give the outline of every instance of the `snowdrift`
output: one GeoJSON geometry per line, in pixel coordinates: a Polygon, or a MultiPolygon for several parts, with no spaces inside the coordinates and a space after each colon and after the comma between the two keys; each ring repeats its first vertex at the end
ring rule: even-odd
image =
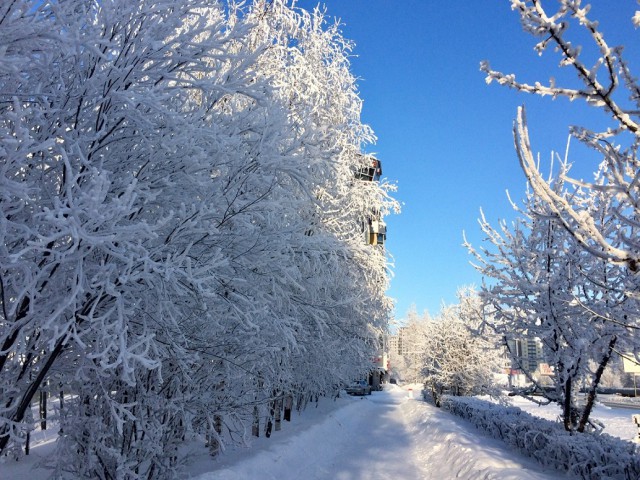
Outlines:
{"type": "Polygon", "coordinates": [[[637,480],[640,476],[640,449],[636,444],[616,438],[606,434],[570,434],[558,423],[535,417],[515,407],[498,405],[472,397],[448,397],[443,398],[442,407],[467,420],[492,437],[500,439],[544,465],[565,471],[580,478],[595,480],[637,480]]]}

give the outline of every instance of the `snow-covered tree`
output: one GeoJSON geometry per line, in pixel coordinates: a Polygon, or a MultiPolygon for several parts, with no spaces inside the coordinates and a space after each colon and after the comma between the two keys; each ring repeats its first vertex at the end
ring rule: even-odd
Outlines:
{"type": "MultiPolygon", "coordinates": [[[[582,6],[581,0],[560,0],[558,8],[551,11],[538,0],[512,0],[512,8],[519,12],[524,30],[541,40],[536,46],[537,54],[543,54],[550,45],[561,55],[561,66],[573,70],[584,87],[572,88],[557,85],[553,80],[548,86],[537,82],[533,85],[517,81],[515,75],[507,75],[491,69],[485,61],[481,67],[487,74],[487,82],[495,81],[520,91],[555,98],[582,99],[595,108],[601,109],[610,115],[613,124],[606,132],[598,133],[582,127],[571,127],[571,133],[575,138],[602,155],[607,183],[601,186],[582,184],[588,188],[608,192],[614,200],[611,208],[619,217],[620,226],[624,231],[621,245],[615,246],[606,234],[595,227],[593,217],[579,213],[569,201],[553,191],[540,173],[531,149],[524,110],[520,109],[515,130],[516,142],[519,159],[530,183],[581,245],[595,255],[614,263],[624,264],[633,272],[637,271],[638,243],[635,235],[639,189],[637,179],[637,138],[640,133],[638,122],[638,84],[624,55],[622,46],[610,46],[598,28],[598,22],[589,18],[590,5],[582,6]],[[574,45],[567,37],[567,30],[572,24],[585,30],[592,43],[586,46],[574,45]],[[590,67],[585,59],[590,54],[595,54],[595,62],[590,67]]],[[[640,13],[636,12],[632,20],[636,26],[640,25],[640,13]]]]}
{"type": "Polygon", "coordinates": [[[390,360],[400,374],[403,382],[419,383],[423,383],[423,357],[427,341],[425,328],[425,324],[431,316],[425,311],[422,316],[418,314],[415,305],[411,305],[407,312],[404,324],[399,332],[399,337],[401,345],[401,352],[396,356],[391,357],[390,360]]]}
{"type": "Polygon", "coordinates": [[[485,61],[481,68],[487,75],[487,82],[495,81],[520,91],[555,98],[581,99],[609,114],[613,121],[611,128],[601,134],[582,127],[571,127],[571,135],[603,157],[601,166],[591,183],[571,179],[566,163],[550,176],[543,176],[531,146],[524,108],[519,109],[514,134],[517,154],[532,191],[528,197],[522,218],[516,221],[512,232],[504,223],[497,232],[483,223],[483,228],[496,249],[492,254],[484,253],[493,265],[484,264],[482,271],[499,282],[485,289],[497,310],[497,317],[508,322],[505,333],[534,336],[541,339],[550,362],[555,366],[554,376],[556,391],[552,399],[562,404],[565,428],[582,431],[586,428],[598,385],[612,356],[626,350],[638,351],[638,344],[633,333],[638,327],[637,282],[638,241],[637,128],[638,85],[619,47],[609,47],[596,22],[589,18],[590,7],[579,0],[562,0],[551,10],[538,0],[511,0],[512,8],[519,13],[525,31],[542,40],[535,47],[541,56],[551,44],[561,57],[561,67],[573,70],[583,87],[567,88],[552,82],[547,85],[521,83],[514,76],[495,71],[485,61]],[[592,43],[583,47],[572,43],[567,32],[570,25],[584,29],[592,43]],[[575,405],[575,391],[580,383],[586,383],[588,392],[587,403],[582,410],[575,405]],[[588,65],[588,56],[596,57],[592,67],[588,65]],[[589,362],[595,362],[595,370],[589,368],[589,362]]]}
{"type": "Polygon", "coordinates": [[[0,5],[0,378],[0,452],[18,449],[30,428],[26,412],[39,389],[74,393],[61,412],[58,471],[89,478],[162,478],[176,476],[179,444],[192,432],[217,440],[243,435],[258,413],[259,421],[272,415],[274,401],[295,394],[304,397],[326,393],[365,368],[380,332],[385,327],[391,305],[384,295],[388,267],[384,249],[363,243],[359,225],[373,209],[383,215],[397,208],[386,184],[358,182],[355,175],[362,162],[361,150],[374,136],[359,120],[361,103],[348,65],[349,46],[317,9],[312,15],[280,1],[258,1],[246,6],[201,0],[128,2],[123,0],[48,2],[21,0],[0,5]]]}
{"type": "Polygon", "coordinates": [[[459,290],[458,294],[459,304],[443,307],[436,318],[426,320],[423,327],[426,341],[422,357],[423,372],[425,387],[431,394],[436,405],[440,406],[442,394],[461,396],[495,393],[495,377],[500,369],[500,350],[493,339],[479,334],[484,321],[484,309],[481,299],[473,289],[467,287],[459,290]]]}
{"type": "MultiPolygon", "coordinates": [[[[533,192],[529,191],[522,209],[514,204],[519,216],[510,227],[503,221],[498,229],[492,228],[483,217],[481,226],[492,248],[475,249],[469,245],[470,252],[477,258],[479,270],[491,280],[483,286],[482,296],[493,311],[486,324],[503,339],[504,346],[509,350],[515,367],[526,375],[534,388],[562,407],[565,429],[583,431],[588,424],[596,393],[603,372],[613,355],[615,347],[629,337],[627,325],[603,322],[601,312],[606,311],[608,315],[616,315],[625,309],[629,300],[619,283],[626,278],[624,269],[610,264],[582,249],[549,209],[548,205],[533,192]],[[512,349],[517,342],[528,339],[542,342],[543,356],[533,366],[512,349]],[[546,391],[538,380],[537,371],[539,363],[549,363],[553,368],[554,391],[546,391]],[[577,405],[578,388],[588,386],[588,400],[584,408],[577,405]],[[589,367],[594,363],[599,367],[594,370],[589,367]]],[[[604,231],[615,227],[615,223],[603,213],[607,210],[606,198],[597,197],[580,206],[600,219],[599,227],[604,231]]],[[[568,195],[561,180],[548,182],[559,195],[568,195]]],[[[561,163],[559,178],[565,177],[569,168],[566,163],[561,163]]],[[[526,388],[519,393],[528,394],[526,388]]]]}

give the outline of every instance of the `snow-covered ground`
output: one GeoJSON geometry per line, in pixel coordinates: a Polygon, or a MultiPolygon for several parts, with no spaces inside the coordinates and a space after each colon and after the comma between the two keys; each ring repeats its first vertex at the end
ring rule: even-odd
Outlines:
{"type": "Polygon", "coordinates": [[[215,470],[196,476],[197,480],[301,479],[373,480],[402,479],[412,480],[481,479],[544,479],[565,478],[560,473],[541,470],[537,463],[510,451],[500,442],[483,436],[472,426],[421,400],[418,385],[413,391],[391,385],[384,392],[373,392],[372,396],[343,398],[328,407],[335,407],[329,414],[308,410],[292,424],[292,429],[287,425],[269,440],[259,440],[250,451],[235,452],[220,460],[215,470]]]}
{"type": "MultiPolygon", "coordinates": [[[[638,429],[634,424],[632,420],[632,415],[636,414],[640,414],[640,403],[633,407],[630,400],[621,399],[617,399],[607,396],[602,396],[603,401],[615,401],[622,404],[626,403],[628,407],[613,407],[605,405],[601,403],[596,404],[590,418],[598,421],[605,425],[603,432],[622,439],[631,441],[638,438],[638,429]]],[[[549,405],[541,406],[520,397],[510,399],[512,404],[533,415],[550,420],[556,420],[559,416],[561,412],[559,405],[549,405]]]]}
{"type": "MultiPolygon", "coordinates": [[[[345,397],[335,400],[324,399],[316,406],[311,406],[301,415],[295,415],[291,422],[283,422],[282,430],[274,433],[270,439],[256,438],[250,448],[239,448],[228,451],[216,461],[206,455],[193,455],[184,478],[192,480],[228,480],[279,479],[396,480],[463,479],[526,480],[567,478],[560,472],[545,470],[534,461],[511,451],[501,442],[487,437],[465,421],[421,400],[419,385],[403,386],[387,385],[385,391],[362,397],[345,397]]],[[[29,458],[16,462],[4,460],[0,465],[0,480],[39,480],[47,478],[47,472],[34,466],[38,458],[50,452],[51,442],[57,435],[53,429],[46,432],[34,432],[34,447],[29,458]]],[[[638,434],[631,421],[631,415],[640,411],[611,408],[599,405],[594,415],[607,425],[606,432],[628,440],[638,434]]],[[[536,415],[553,419],[558,414],[553,407],[539,407],[521,399],[513,399],[514,404],[536,415]]]]}

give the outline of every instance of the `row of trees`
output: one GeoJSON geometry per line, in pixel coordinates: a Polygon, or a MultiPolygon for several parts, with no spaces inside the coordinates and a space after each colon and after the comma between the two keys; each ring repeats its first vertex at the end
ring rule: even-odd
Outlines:
{"type": "Polygon", "coordinates": [[[385,294],[388,267],[383,248],[366,245],[362,227],[373,210],[384,216],[397,208],[388,184],[355,180],[355,173],[371,161],[360,152],[375,136],[360,120],[361,101],[348,63],[351,46],[317,9],[311,13],[290,6],[286,0],[256,0],[248,6],[207,0],[126,0],[49,2],[17,0],[0,4],[0,452],[18,454],[32,425],[30,404],[39,390],[68,393],[60,410],[55,475],[71,474],[76,478],[174,478],[179,467],[178,446],[191,435],[207,436],[212,444],[241,440],[248,428],[274,416],[274,402],[329,393],[366,370],[379,333],[385,329],[391,304],[385,294]]]}
{"type": "Polygon", "coordinates": [[[423,383],[425,388],[432,396],[434,402],[438,407],[444,394],[460,396],[497,393],[498,377],[503,359],[502,349],[498,347],[494,338],[482,335],[480,330],[483,325],[483,307],[481,298],[473,288],[465,287],[458,291],[459,304],[443,306],[438,315],[432,318],[426,311],[421,317],[413,310],[408,312],[406,325],[401,328],[399,334],[400,352],[391,352],[390,360],[395,372],[405,381],[423,383]]]}
{"type": "MultiPolygon", "coordinates": [[[[604,132],[594,132],[582,127],[571,127],[571,136],[601,156],[601,164],[591,183],[572,179],[568,159],[553,158],[549,176],[542,173],[531,146],[524,108],[520,108],[514,127],[516,152],[530,187],[522,205],[513,204],[518,216],[512,224],[503,222],[495,229],[483,217],[480,223],[489,244],[487,248],[468,247],[477,260],[477,268],[489,280],[480,293],[486,304],[485,319],[508,347],[512,339],[536,337],[542,341],[545,356],[554,369],[554,390],[546,392],[548,400],[560,404],[565,428],[570,431],[585,431],[590,425],[590,413],[605,370],[616,356],[638,354],[640,350],[638,335],[640,312],[638,301],[640,246],[639,234],[640,194],[638,151],[640,143],[640,87],[619,47],[609,46],[594,20],[589,17],[589,6],[582,6],[580,0],[561,0],[553,12],[538,0],[524,1],[512,0],[512,6],[519,14],[525,31],[540,39],[536,49],[540,55],[551,45],[560,56],[562,67],[573,70],[583,86],[578,88],[563,87],[552,82],[548,85],[519,83],[515,77],[492,70],[486,62],[482,66],[489,82],[494,81],[520,91],[555,98],[581,99],[608,114],[612,120],[611,128],[604,132]],[[570,25],[583,29],[593,43],[583,48],[573,44],[566,36],[570,25]],[[578,406],[576,397],[581,385],[587,389],[586,405],[578,406]],[[592,66],[583,59],[590,55],[594,58],[592,66]]],[[[528,369],[519,365],[533,383],[536,379],[528,369]]],[[[633,20],[638,27],[640,16],[637,12],[633,20]]]]}

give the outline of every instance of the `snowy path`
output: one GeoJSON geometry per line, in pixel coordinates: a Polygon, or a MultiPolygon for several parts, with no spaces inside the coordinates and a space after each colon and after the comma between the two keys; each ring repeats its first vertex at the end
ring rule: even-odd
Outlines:
{"type": "Polygon", "coordinates": [[[411,398],[408,392],[398,388],[389,391],[375,392],[371,396],[353,399],[303,430],[286,434],[286,427],[271,438],[260,443],[255,451],[249,451],[232,462],[222,460],[220,469],[195,477],[199,480],[305,479],[312,480],[328,479],[337,480],[424,480],[471,479],[522,480],[567,478],[558,472],[542,472],[537,463],[509,451],[502,443],[483,436],[472,426],[423,401],[411,398]]]}
{"type": "MultiPolygon", "coordinates": [[[[202,445],[197,448],[186,446],[190,454],[182,479],[187,480],[335,480],[446,480],[451,479],[484,480],[546,480],[568,478],[558,472],[543,471],[535,461],[508,450],[502,442],[486,437],[468,423],[411,396],[407,390],[388,384],[388,390],[361,398],[345,397],[335,401],[324,399],[306,409],[303,415],[294,414],[293,422],[284,422],[282,430],[274,433],[272,437],[255,439],[250,449],[239,448],[213,460],[202,445]]],[[[50,478],[50,473],[36,465],[52,453],[58,429],[53,424],[48,431],[34,431],[32,454],[16,462],[0,457],[0,480],[44,480],[50,478]]],[[[605,432],[628,440],[637,436],[637,429],[631,420],[632,411],[597,405],[594,416],[606,424],[605,432]]],[[[555,406],[541,407],[515,397],[514,404],[535,415],[553,419],[559,415],[555,406]]]]}

